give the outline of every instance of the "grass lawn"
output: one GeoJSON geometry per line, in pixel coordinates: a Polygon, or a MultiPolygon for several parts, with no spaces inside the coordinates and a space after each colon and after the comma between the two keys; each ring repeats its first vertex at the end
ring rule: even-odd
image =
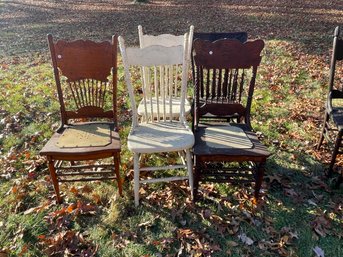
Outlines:
{"type": "MultiPolygon", "coordinates": [[[[331,187],[338,174],[329,179],[324,176],[333,146],[325,142],[320,152],[315,149],[321,126],[327,90],[333,28],[343,24],[343,12],[341,0],[224,1],[151,0],[147,1],[115,0],[96,0],[62,1],[2,0],[0,4],[0,257],[15,256],[301,256],[343,256],[343,185],[338,190],[331,187]],[[37,154],[59,124],[59,107],[45,34],[51,33],[58,39],[75,39],[110,40],[112,34],[122,35],[130,45],[138,45],[138,24],[148,33],[163,33],[184,34],[193,23],[196,31],[212,32],[231,31],[247,31],[250,39],[261,38],[266,44],[257,79],[252,110],[253,128],[259,132],[272,154],[267,163],[261,202],[256,206],[252,202],[253,185],[213,184],[201,184],[200,201],[192,204],[186,182],[155,184],[143,187],[140,207],[135,209],[133,199],[133,159],[126,146],[126,137],[130,127],[129,108],[121,61],[119,65],[118,95],[121,139],[123,143],[121,173],[124,180],[124,197],[118,197],[116,185],[113,181],[61,184],[64,203],[57,205],[45,159],[37,154]]],[[[339,159],[336,171],[340,172],[343,159],[339,159]]],[[[147,162],[160,162],[157,158],[146,158],[147,162]]]]}

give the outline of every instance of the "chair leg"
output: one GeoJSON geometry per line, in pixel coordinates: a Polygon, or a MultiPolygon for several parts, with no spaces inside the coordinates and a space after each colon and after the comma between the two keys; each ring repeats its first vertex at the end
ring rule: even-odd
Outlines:
{"type": "Polygon", "coordinates": [[[343,181],[343,174],[342,172],[338,179],[335,185],[335,188],[339,188],[340,185],[343,181]]]}
{"type": "Polygon", "coordinates": [[[193,184],[194,182],[193,187],[193,199],[194,203],[196,201],[198,196],[199,180],[200,176],[199,171],[200,173],[199,169],[199,165],[197,161],[197,158],[194,154],[194,179],[193,184]]]}
{"type": "Polygon", "coordinates": [[[261,187],[263,179],[265,168],[265,162],[261,162],[263,163],[259,163],[257,169],[257,173],[255,187],[254,197],[256,201],[258,200],[261,187]]]}
{"type": "Polygon", "coordinates": [[[139,163],[139,154],[135,153],[134,154],[134,188],[134,195],[135,205],[136,207],[139,206],[139,174],[140,176],[139,168],[140,170],[139,163]]]}
{"type": "Polygon", "coordinates": [[[116,178],[118,187],[119,195],[122,196],[123,196],[122,191],[122,183],[120,175],[120,154],[118,153],[114,155],[114,162],[116,178]]]}
{"type": "Polygon", "coordinates": [[[325,111],[324,120],[323,127],[321,132],[320,137],[318,141],[317,148],[317,150],[319,150],[323,142],[324,136],[325,132],[326,134],[327,128],[327,124],[329,120],[329,114],[326,112],[325,111]]]}
{"type": "Polygon", "coordinates": [[[191,195],[191,199],[195,198],[194,197],[193,192],[194,185],[193,174],[193,165],[192,156],[189,149],[186,150],[186,155],[187,167],[189,180],[189,184],[191,195]]]}
{"type": "Polygon", "coordinates": [[[57,178],[56,171],[54,164],[54,161],[50,158],[48,156],[48,166],[51,178],[53,183],[54,189],[56,195],[57,201],[57,203],[61,203],[62,201],[61,197],[60,196],[59,187],[59,183],[57,178]]]}
{"type": "Polygon", "coordinates": [[[330,177],[332,175],[333,171],[333,169],[338,152],[340,147],[341,143],[342,134],[343,130],[340,130],[336,138],[335,145],[331,160],[328,172],[328,176],[330,177]]]}

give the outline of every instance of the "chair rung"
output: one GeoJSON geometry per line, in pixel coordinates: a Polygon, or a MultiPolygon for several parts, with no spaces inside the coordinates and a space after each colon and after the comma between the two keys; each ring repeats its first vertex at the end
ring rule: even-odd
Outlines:
{"type": "Polygon", "coordinates": [[[92,177],[78,178],[72,179],[74,178],[62,179],[59,178],[58,181],[61,182],[71,182],[82,181],[86,181],[103,180],[107,180],[116,179],[116,177],[114,176],[109,176],[105,177],[92,177]]]}
{"type": "Polygon", "coordinates": [[[245,177],[252,176],[252,172],[249,171],[249,172],[232,173],[227,172],[217,173],[201,172],[200,175],[209,176],[228,176],[237,177],[235,176],[241,177],[245,177]]]}
{"type": "Polygon", "coordinates": [[[114,168],[115,166],[111,164],[101,164],[97,165],[78,165],[66,166],[62,166],[56,167],[56,165],[55,164],[55,168],[58,168],[60,170],[70,170],[83,169],[88,168],[86,169],[95,168],[114,168]]]}
{"type": "Polygon", "coordinates": [[[140,171],[156,171],[161,170],[178,169],[183,169],[188,167],[185,165],[169,165],[169,166],[153,167],[146,167],[140,168],[140,171]]]}
{"type": "Polygon", "coordinates": [[[248,183],[255,182],[255,180],[249,179],[238,179],[240,180],[236,179],[237,180],[228,178],[222,179],[215,178],[217,179],[209,178],[205,178],[207,179],[203,179],[203,181],[214,182],[225,183],[229,182],[233,182],[248,183]]]}
{"type": "Polygon", "coordinates": [[[184,180],[188,179],[188,176],[182,176],[184,177],[176,176],[178,177],[174,177],[160,178],[150,179],[140,180],[140,183],[146,183],[146,184],[150,183],[163,182],[176,181],[180,180],[184,180]]]}
{"type": "Polygon", "coordinates": [[[209,172],[214,171],[218,173],[218,171],[223,171],[223,172],[227,171],[231,171],[234,174],[238,174],[246,172],[252,172],[256,170],[256,167],[251,167],[253,168],[243,168],[245,169],[240,168],[236,169],[238,168],[206,168],[206,172],[209,172]]]}
{"type": "Polygon", "coordinates": [[[112,174],[115,172],[111,171],[92,171],[76,172],[62,172],[58,170],[56,173],[57,173],[57,176],[69,176],[86,175],[98,175],[96,174],[101,175],[112,174]]]}

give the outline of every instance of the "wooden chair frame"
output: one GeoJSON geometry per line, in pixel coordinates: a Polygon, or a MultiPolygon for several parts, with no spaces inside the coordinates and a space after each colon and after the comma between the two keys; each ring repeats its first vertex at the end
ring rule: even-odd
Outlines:
{"type": "Polygon", "coordinates": [[[134,191],[135,205],[139,206],[139,190],[140,184],[145,183],[166,182],[171,181],[188,179],[190,188],[192,193],[193,187],[192,160],[190,151],[194,143],[194,137],[192,132],[188,126],[185,117],[185,105],[184,105],[186,93],[188,64],[187,62],[188,56],[187,44],[188,36],[187,32],[184,36],[185,44],[181,45],[166,47],[167,46],[154,45],[143,48],[126,48],[123,37],[119,37],[119,46],[121,51],[125,73],[125,81],[129,92],[132,111],[132,127],[128,139],[128,148],[134,153],[134,191]],[[168,81],[174,81],[165,75],[172,65],[182,65],[181,87],[180,112],[177,119],[167,114],[170,109],[165,100],[166,90],[164,87],[169,85],[168,81]],[[157,154],[165,152],[176,152],[180,154],[182,164],[161,166],[157,167],[140,167],[140,156],[143,154],[157,154]],[[164,177],[149,179],[140,179],[140,172],[153,172],[159,170],[173,170],[176,169],[184,169],[188,172],[187,176],[164,177]],[[138,84],[141,81],[143,96],[144,114],[145,120],[140,119],[137,110],[133,83],[138,84]],[[146,104],[150,97],[150,103],[153,96],[157,103],[161,103],[161,108],[156,108],[157,114],[153,114],[153,109],[149,113],[147,109],[152,107],[146,104]],[[134,81],[132,81],[130,70],[132,68],[141,69],[141,80],[134,81]],[[149,89],[151,94],[145,94],[149,89]]]}
{"type": "Polygon", "coordinates": [[[193,150],[195,167],[194,180],[194,198],[196,198],[200,181],[224,182],[235,181],[246,182],[255,181],[255,187],[254,198],[258,198],[264,174],[266,159],[270,154],[265,146],[261,144],[252,129],[250,121],[250,113],[257,71],[261,58],[260,54],[264,46],[264,42],[260,40],[242,43],[237,40],[223,39],[212,42],[198,39],[193,42],[193,53],[195,72],[194,126],[195,142],[193,150]],[[228,123],[221,121],[214,122],[208,119],[203,119],[208,113],[216,117],[234,117],[238,118],[238,123],[228,123]],[[251,147],[241,147],[243,140],[234,130],[244,134],[251,147]],[[232,146],[231,142],[236,142],[237,146],[232,146]],[[216,142],[215,146],[211,145],[212,140],[216,142]],[[245,93],[245,102],[242,100],[245,93]],[[252,172],[254,177],[250,179],[252,172]],[[219,133],[210,131],[220,131],[219,133]],[[239,165],[231,165],[237,163],[239,165]]]}
{"type": "Polygon", "coordinates": [[[58,202],[62,201],[59,189],[59,182],[66,182],[117,179],[119,194],[122,195],[122,183],[119,170],[120,164],[120,153],[121,149],[118,131],[116,99],[117,89],[117,37],[113,36],[111,42],[102,42],[98,43],[87,40],[68,41],[60,40],[54,43],[52,35],[48,34],[48,41],[60,106],[61,125],[39,153],[47,157],[48,165],[58,202]],[[57,145],[66,131],[72,129],[76,131],[92,125],[97,126],[104,126],[109,129],[108,144],[92,146],[87,144],[87,139],[84,139],[85,145],[79,147],[74,145],[66,146],[57,145]],[[89,162],[112,157],[113,162],[96,164],[89,162]],[[110,110],[106,106],[106,97],[110,98],[110,110]]]}

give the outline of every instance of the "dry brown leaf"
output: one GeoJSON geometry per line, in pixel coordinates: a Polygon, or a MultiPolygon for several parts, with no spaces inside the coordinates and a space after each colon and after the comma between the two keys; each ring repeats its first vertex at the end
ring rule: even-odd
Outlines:
{"type": "Polygon", "coordinates": [[[227,244],[229,247],[235,247],[239,245],[237,242],[233,241],[228,241],[227,244]]]}
{"type": "Polygon", "coordinates": [[[331,224],[330,220],[327,219],[325,215],[321,215],[321,216],[316,217],[314,221],[311,222],[311,225],[314,230],[319,236],[324,237],[329,233],[329,229],[331,228],[331,224]]]}

